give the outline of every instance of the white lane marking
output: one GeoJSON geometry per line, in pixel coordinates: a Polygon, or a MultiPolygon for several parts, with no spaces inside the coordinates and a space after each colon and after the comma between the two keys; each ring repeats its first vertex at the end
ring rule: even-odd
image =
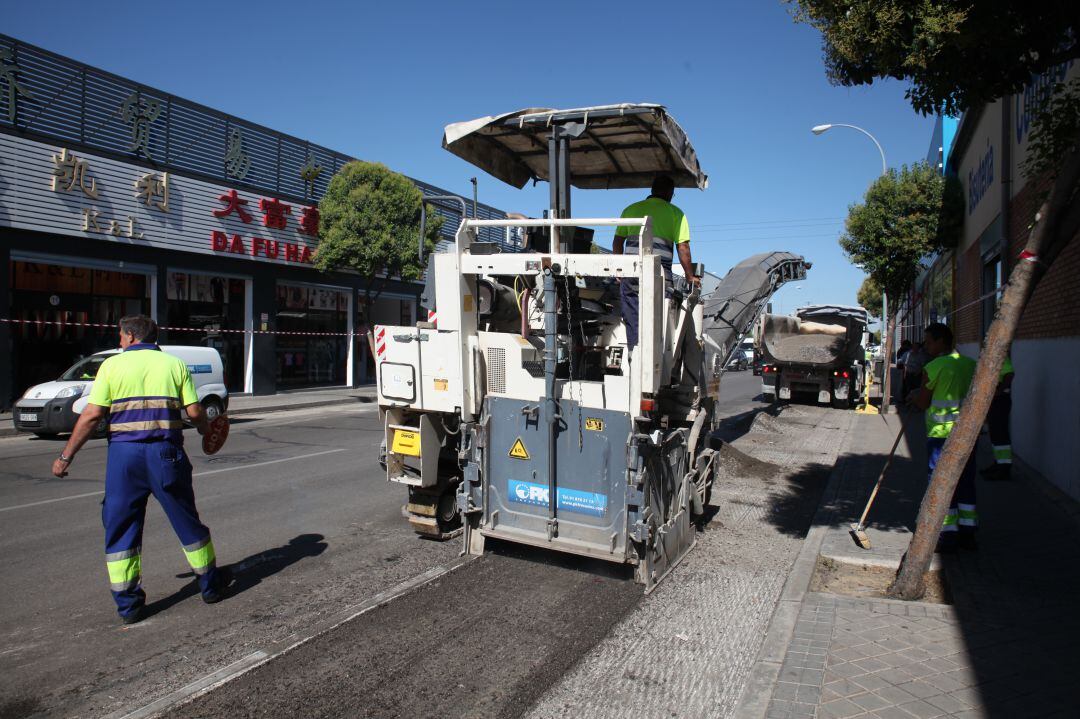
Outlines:
{"type": "Polygon", "coordinates": [[[104,495],[104,490],[82,494],[40,501],[14,506],[0,508],[0,512],[10,511],[63,501],[88,497],[104,495]]]}
{"type": "Polygon", "coordinates": [[[192,477],[197,477],[211,475],[226,472],[253,468],[265,466],[283,462],[305,459],[340,452],[347,451],[347,448],[338,448],[330,450],[292,457],[281,458],[262,462],[242,465],[194,473],[192,477]]]}
{"type": "MultiPolygon", "coordinates": [[[[281,458],[268,461],[194,473],[193,477],[206,476],[226,472],[260,467],[288,461],[306,459],[319,456],[346,451],[348,448],[339,448],[325,451],[292,457],[281,458]]],[[[45,500],[14,506],[0,508],[0,512],[10,511],[64,501],[103,495],[105,491],[87,493],[45,500]]]]}

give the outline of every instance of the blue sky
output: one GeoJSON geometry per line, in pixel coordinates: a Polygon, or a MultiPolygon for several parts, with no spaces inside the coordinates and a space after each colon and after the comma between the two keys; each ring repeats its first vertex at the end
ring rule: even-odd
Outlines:
{"type": "MultiPolygon", "coordinates": [[[[791,20],[788,5],[776,0],[653,3],[473,2],[459,5],[393,2],[214,3],[18,2],[5,12],[2,32],[146,84],[405,173],[466,195],[472,194],[468,178],[480,174],[480,200],[500,208],[539,216],[547,201],[547,184],[516,191],[440,149],[444,124],[527,107],[570,107],[621,102],[663,103],[688,133],[711,180],[708,191],[678,190],[675,200],[691,221],[693,256],[719,275],[749,254],[772,249],[799,252],[815,263],[808,280],[778,292],[773,308],[786,312],[803,303],[853,302],[863,273],[847,261],[836,243],[849,205],[859,200],[880,169],[879,153],[867,137],[841,127],[816,137],[808,130],[819,123],[848,123],[865,127],[881,141],[891,167],[925,158],[934,122],[912,112],[897,81],[854,89],[831,86],[824,77],[818,33],[791,20]]],[[[616,216],[624,206],[648,193],[637,191],[576,191],[572,202],[577,216],[616,216]]]]}

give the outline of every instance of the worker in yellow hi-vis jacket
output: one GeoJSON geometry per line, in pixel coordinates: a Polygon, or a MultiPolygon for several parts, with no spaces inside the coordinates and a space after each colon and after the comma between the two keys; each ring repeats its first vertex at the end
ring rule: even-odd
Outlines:
{"type": "Polygon", "coordinates": [[[183,360],[165,353],[156,345],[157,325],[146,316],[130,316],[120,320],[120,346],[124,351],[106,360],[98,370],[88,402],[63,452],[53,463],[53,475],[63,477],[74,458],[102,418],[107,415],[108,439],[105,496],[102,506],[106,559],[111,590],[124,625],[144,619],[146,595],[141,586],[141,545],[147,499],[153,493],[170,520],[198,582],[204,602],[214,603],[222,599],[231,580],[231,571],[217,568],[215,549],[208,528],[199,521],[192,485],[192,466],[183,448],[181,409],[185,410],[202,435],[208,430],[208,421],[196,394],[190,373],[183,360]]]}

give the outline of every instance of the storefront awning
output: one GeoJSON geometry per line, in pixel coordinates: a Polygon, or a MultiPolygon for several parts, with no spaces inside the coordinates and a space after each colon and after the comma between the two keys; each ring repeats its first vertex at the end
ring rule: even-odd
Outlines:
{"type": "Polygon", "coordinates": [[[584,189],[648,188],[657,174],[668,174],[678,187],[707,188],[708,180],[685,133],[663,106],[654,104],[618,104],[566,110],[532,108],[448,125],[444,130],[443,147],[508,184],[521,189],[529,180],[549,180],[548,141],[551,125],[577,123],[584,124],[584,131],[570,142],[570,173],[572,186],[584,189]]]}

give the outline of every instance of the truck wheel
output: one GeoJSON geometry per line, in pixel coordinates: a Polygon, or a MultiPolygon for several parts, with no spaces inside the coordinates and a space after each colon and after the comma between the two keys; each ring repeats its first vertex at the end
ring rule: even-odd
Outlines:
{"type": "Polygon", "coordinates": [[[832,408],[837,409],[849,409],[851,406],[851,402],[850,398],[839,399],[834,396],[831,403],[832,408]]]}
{"type": "Polygon", "coordinates": [[[206,413],[207,419],[209,422],[214,420],[223,413],[223,406],[220,400],[215,397],[207,397],[201,403],[206,413]]]}

